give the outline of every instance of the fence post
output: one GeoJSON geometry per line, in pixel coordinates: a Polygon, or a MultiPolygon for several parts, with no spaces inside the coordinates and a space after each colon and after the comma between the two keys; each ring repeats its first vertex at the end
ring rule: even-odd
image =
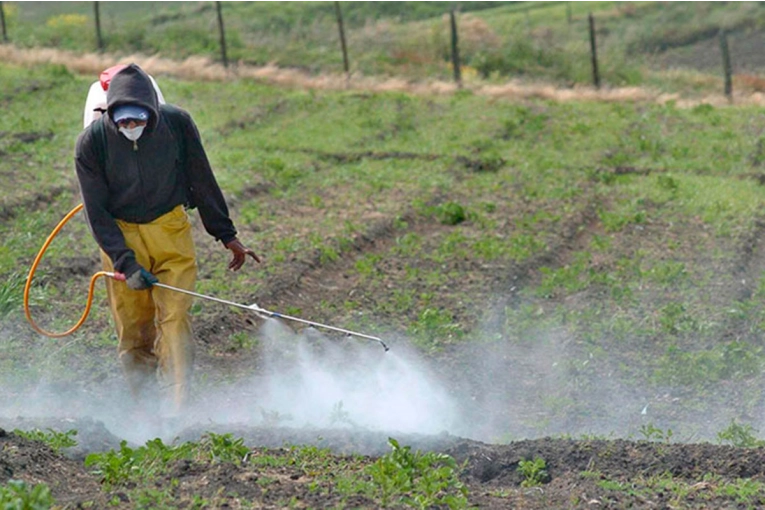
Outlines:
{"type": "Polygon", "coordinates": [[[5,10],[3,10],[3,0],[0,0],[0,25],[2,25],[3,33],[3,42],[8,42],[8,32],[6,32],[5,27],[5,10]]]}
{"type": "Polygon", "coordinates": [[[4,10],[2,1],[0,1],[0,23],[2,30],[2,34],[3,42],[8,42],[8,38],[6,28],[6,24],[4,10]]]}
{"type": "Polygon", "coordinates": [[[334,3],[337,22],[338,24],[339,35],[341,44],[341,48],[343,59],[344,70],[346,77],[346,83],[350,80],[349,62],[346,42],[343,19],[339,0],[334,2],[334,3]]]}
{"type": "Polygon", "coordinates": [[[228,61],[226,49],[226,42],[221,2],[216,0],[216,6],[218,23],[220,40],[221,54],[224,65],[224,67],[228,68],[228,61]]]}
{"type": "Polygon", "coordinates": [[[600,87],[600,79],[598,67],[597,54],[596,40],[595,27],[595,22],[592,13],[589,13],[589,27],[590,35],[591,55],[593,78],[594,86],[599,89],[600,87]]]}
{"type": "Polygon", "coordinates": [[[455,12],[453,8],[450,12],[451,38],[451,47],[452,61],[454,72],[454,78],[458,88],[462,88],[462,84],[459,53],[458,42],[458,36],[455,12]]]}
{"type": "Polygon", "coordinates": [[[721,29],[719,35],[719,40],[722,56],[724,76],[724,92],[729,101],[733,101],[732,80],[732,70],[727,35],[724,29],[721,29]]]}
{"type": "Polygon", "coordinates": [[[99,2],[95,0],[94,5],[95,23],[97,43],[99,51],[103,51],[104,47],[102,36],[100,21],[100,13],[99,2]]]}

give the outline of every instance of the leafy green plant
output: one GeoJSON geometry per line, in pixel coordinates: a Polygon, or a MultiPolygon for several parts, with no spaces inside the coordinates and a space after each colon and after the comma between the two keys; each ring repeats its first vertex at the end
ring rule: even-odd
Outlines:
{"type": "Polygon", "coordinates": [[[13,430],[13,433],[27,439],[43,442],[57,452],[65,448],[73,447],[77,445],[77,441],[73,437],[77,435],[77,431],[73,429],[65,432],[58,432],[48,427],[47,432],[39,429],[34,429],[26,431],[18,429],[13,430]]]}
{"type": "Polygon", "coordinates": [[[649,423],[641,425],[641,426],[639,431],[646,441],[657,441],[669,443],[673,435],[672,429],[668,428],[664,430],[657,427],[653,423],[649,423]]]}
{"type": "Polygon", "coordinates": [[[758,480],[745,478],[739,478],[730,483],[722,483],[714,489],[717,494],[734,498],[736,502],[749,508],[754,508],[753,505],[761,502],[765,491],[765,484],[758,480]]]}
{"type": "Polygon", "coordinates": [[[757,430],[750,425],[746,424],[740,424],[732,419],[730,425],[725,429],[717,434],[717,439],[720,444],[729,443],[734,447],[751,448],[765,446],[765,440],[757,439],[756,434],[757,430]]]}
{"type": "Polygon", "coordinates": [[[435,214],[440,222],[446,225],[456,225],[463,222],[467,219],[467,214],[464,207],[460,204],[455,202],[448,202],[435,207],[435,214]]]}
{"type": "Polygon", "coordinates": [[[452,509],[466,508],[468,491],[458,476],[460,468],[452,457],[444,454],[432,452],[423,453],[418,451],[412,452],[410,446],[401,446],[397,440],[389,437],[388,442],[393,450],[364,469],[364,474],[369,477],[373,485],[369,488],[383,506],[399,504],[424,509],[442,505],[452,509]]]}
{"type": "Polygon", "coordinates": [[[163,471],[169,461],[176,459],[191,457],[191,444],[185,444],[179,447],[173,447],[164,444],[160,438],[149,441],[143,446],[134,449],[127,446],[126,440],[121,442],[119,450],[112,450],[102,453],[94,453],[87,456],[85,460],[86,466],[95,468],[94,472],[102,476],[105,484],[111,485],[130,480],[140,480],[154,476],[163,471]]]}
{"type": "Polygon", "coordinates": [[[442,342],[447,342],[462,335],[462,331],[459,324],[455,322],[452,313],[446,310],[427,307],[419,315],[417,319],[409,328],[410,332],[416,336],[421,343],[432,346],[442,342]]]}
{"type": "Polygon", "coordinates": [[[231,433],[219,434],[208,432],[203,437],[199,443],[198,448],[198,457],[204,460],[209,460],[216,463],[223,462],[231,462],[235,464],[240,464],[250,450],[244,443],[243,437],[235,439],[231,433]]]}
{"type": "Polygon", "coordinates": [[[532,487],[541,485],[549,481],[549,476],[547,469],[546,461],[543,458],[537,457],[532,460],[520,460],[518,464],[517,470],[525,479],[520,483],[524,487],[532,487]]]}
{"type": "Polygon", "coordinates": [[[112,486],[130,481],[141,482],[165,472],[172,462],[184,459],[192,459],[202,461],[240,463],[250,450],[244,444],[242,439],[234,439],[231,434],[222,434],[208,433],[197,443],[189,442],[177,445],[166,445],[158,438],[146,442],[144,446],[132,448],[127,445],[127,441],[122,441],[118,450],[89,454],[85,460],[85,466],[93,468],[94,473],[102,476],[104,485],[112,486]]]}
{"type": "Polygon", "coordinates": [[[39,484],[32,486],[23,481],[10,479],[5,486],[0,486],[0,507],[4,510],[49,510],[55,501],[51,494],[47,485],[43,484],[39,484]]]}

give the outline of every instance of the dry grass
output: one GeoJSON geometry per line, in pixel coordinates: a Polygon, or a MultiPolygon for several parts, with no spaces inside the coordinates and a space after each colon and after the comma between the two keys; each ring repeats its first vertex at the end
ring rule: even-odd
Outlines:
{"type": "MultiPolygon", "coordinates": [[[[222,65],[203,57],[193,57],[180,61],[164,58],[160,56],[97,54],[78,54],[50,48],[34,49],[22,49],[9,45],[0,45],[0,60],[21,65],[33,65],[47,63],[63,65],[71,71],[96,77],[102,70],[118,63],[135,62],[155,76],[167,75],[189,80],[224,81],[233,77],[248,78],[271,84],[299,88],[332,90],[395,91],[416,94],[452,94],[459,90],[455,83],[440,81],[412,81],[400,78],[383,78],[354,75],[348,78],[341,74],[323,74],[313,75],[297,69],[281,68],[275,65],[253,66],[239,64],[227,69],[222,65]]],[[[476,94],[511,100],[521,100],[537,98],[559,102],[577,101],[630,102],[650,102],[665,103],[673,100],[678,107],[691,107],[701,104],[723,106],[731,104],[723,94],[709,95],[703,97],[685,98],[677,94],[667,94],[646,87],[596,88],[584,86],[571,88],[562,88],[544,83],[528,83],[512,80],[499,86],[477,82],[467,83],[464,88],[476,94]]],[[[746,81],[745,87],[735,93],[733,103],[739,105],[765,105],[765,86],[761,87],[762,79],[746,80],[737,75],[738,81],[746,81]]]]}

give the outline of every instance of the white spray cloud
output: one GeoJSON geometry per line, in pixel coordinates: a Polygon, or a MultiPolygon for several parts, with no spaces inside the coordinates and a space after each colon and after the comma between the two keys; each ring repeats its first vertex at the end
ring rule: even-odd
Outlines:
{"type": "Polygon", "coordinates": [[[95,383],[84,380],[94,378],[92,373],[70,374],[71,380],[61,381],[61,365],[65,363],[65,349],[30,354],[30,366],[45,364],[56,370],[39,370],[41,377],[30,384],[6,389],[0,401],[0,425],[21,417],[40,420],[38,427],[45,427],[42,420],[57,419],[89,419],[100,421],[115,436],[139,445],[156,437],[170,439],[185,426],[210,424],[267,427],[355,428],[388,432],[432,434],[449,430],[456,419],[456,408],[447,392],[421,358],[402,339],[386,340],[391,349],[386,353],[379,343],[353,337],[339,339],[326,337],[312,328],[298,333],[274,319],[268,319],[258,334],[261,359],[252,377],[213,386],[200,383],[195,385],[195,397],[188,415],[170,423],[148,404],[134,405],[125,385],[116,358],[100,369],[108,377],[95,383]]]}
{"type": "Polygon", "coordinates": [[[198,421],[206,419],[218,423],[238,423],[261,424],[271,421],[287,427],[361,427],[366,429],[415,433],[436,433],[448,430],[455,419],[456,409],[447,392],[437,379],[403,342],[392,344],[388,353],[377,343],[358,338],[330,339],[311,329],[296,333],[275,319],[264,322],[260,335],[262,372],[220,393],[206,395],[196,412],[198,421]]]}

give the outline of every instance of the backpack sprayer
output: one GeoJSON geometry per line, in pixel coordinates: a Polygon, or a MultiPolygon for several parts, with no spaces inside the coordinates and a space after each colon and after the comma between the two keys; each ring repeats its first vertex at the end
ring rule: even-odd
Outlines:
{"type": "MultiPolygon", "coordinates": [[[[78,212],[83,208],[83,204],[79,204],[63,218],[50,234],[35,258],[29,272],[24,289],[24,307],[27,320],[35,331],[49,337],[57,338],[69,335],[78,329],[85,321],[90,311],[92,305],[95,283],[99,277],[103,276],[112,278],[119,281],[125,281],[125,275],[117,272],[98,271],[92,276],[90,281],[86,306],[82,315],[75,325],[65,332],[56,333],[47,331],[37,325],[32,318],[29,306],[29,295],[34,274],[45,252],[52,241],[65,224],[78,212]]],[[[256,304],[246,305],[202,294],[160,283],[155,283],[154,286],[190,295],[195,297],[213,301],[253,312],[262,318],[279,318],[304,324],[374,341],[380,343],[386,352],[390,349],[379,337],[373,336],[304,319],[267,310],[260,307],[256,304]]]]}

